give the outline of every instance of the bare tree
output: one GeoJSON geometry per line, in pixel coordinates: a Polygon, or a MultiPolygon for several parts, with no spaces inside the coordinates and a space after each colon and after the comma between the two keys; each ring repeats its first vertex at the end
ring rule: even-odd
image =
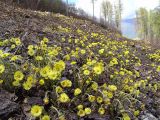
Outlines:
{"type": "Polygon", "coordinates": [[[68,5],[68,0],[66,0],[67,4],[67,8],[66,13],[67,11],[67,15],[68,17],[69,8],[68,7],[69,3],[68,5]]]}
{"type": "Polygon", "coordinates": [[[122,13],[122,4],[121,0],[119,0],[117,5],[114,6],[115,16],[115,22],[116,26],[120,31],[121,29],[121,23],[122,15],[121,17],[122,13]]]}
{"type": "Polygon", "coordinates": [[[96,0],[91,0],[93,5],[93,20],[95,17],[94,13],[95,5],[94,7],[95,3],[96,0]]]}
{"type": "Polygon", "coordinates": [[[102,10],[102,13],[104,17],[105,21],[105,23],[108,22],[110,24],[112,21],[113,12],[112,9],[112,5],[108,0],[104,0],[106,1],[103,1],[101,6],[102,10]]]}

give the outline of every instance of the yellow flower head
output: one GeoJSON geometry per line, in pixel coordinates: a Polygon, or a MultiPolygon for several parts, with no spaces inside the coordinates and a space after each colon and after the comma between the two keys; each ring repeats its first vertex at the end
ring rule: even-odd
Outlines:
{"type": "Polygon", "coordinates": [[[94,102],[96,98],[95,96],[91,95],[90,96],[89,94],[88,99],[90,102],[94,102]]]}
{"type": "Polygon", "coordinates": [[[113,97],[113,93],[111,92],[107,92],[107,94],[108,98],[112,98],[113,97]]]}
{"type": "Polygon", "coordinates": [[[42,120],[50,120],[50,116],[46,115],[45,114],[42,118],[42,120]]]}
{"type": "Polygon", "coordinates": [[[17,46],[21,45],[21,40],[19,38],[15,38],[15,43],[17,46]]]}
{"type": "Polygon", "coordinates": [[[77,88],[74,90],[74,96],[76,96],[80,94],[81,94],[82,90],[81,92],[81,89],[77,88]]]}
{"type": "Polygon", "coordinates": [[[137,116],[141,113],[140,112],[139,110],[135,110],[134,113],[135,116],[137,116]]]}
{"type": "Polygon", "coordinates": [[[85,75],[89,75],[90,73],[90,71],[88,70],[84,70],[83,73],[85,75]]]}
{"type": "Polygon", "coordinates": [[[71,87],[72,86],[72,82],[69,80],[64,80],[60,83],[63,88],[67,87],[71,87]]]}
{"type": "Polygon", "coordinates": [[[33,107],[32,105],[31,111],[31,115],[35,117],[39,117],[42,113],[42,107],[38,105],[34,105],[33,107]]]}
{"type": "Polygon", "coordinates": [[[123,113],[122,116],[123,116],[123,120],[131,120],[131,119],[127,113],[123,113]]]}
{"type": "Polygon", "coordinates": [[[41,56],[37,56],[36,55],[35,60],[40,61],[44,60],[43,59],[43,57],[41,56]]]}
{"type": "Polygon", "coordinates": [[[91,86],[92,89],[96,91],[98,90],[98,85],[95,81],[91,86]]]}
{"type": "Polygon", "coordinates": [[[14,81],[13,80],[12,85],[16,87],[20,86],[20,82],[18,81],[14,81]]]}
{"type": "Polygon", "coordinates": [[[44,37],[43,40],[45,43],[48,43],[49,39],[48,41],[48,38],[44,37]]]}
{"type": "Polygon", "coordinates": [[[48,66],[45,67],[40,70],[40,75],[45,78],[48,76],[48,72],[50,72],[51,68],[48,66]]]}
{"type": "Polygon", "coordinates": [[[114,91],[113,92],[117,90],[117,87],[114,85],[109,85],[108,87],[110,91],[114,91]]]}
{"type": "Polygon", "coordinates": [[[92,111],[91,108],[85,108],[85,114],[87,115],[91,114],[92,111]]]}
{"type": "Polygon", "coordinates": [[[102,103],[103,102],[103,98],[99,96],[98,98],[97,96],[97,101],[98,103],[102,103]]]}
{"type": "Polygon", "coordinates": [[[95,65],[93,69],[94,73],[98,75],[100,75],[104,70],[103,64],[102,63],[98,63],[100,64],[95,65]]]}
{"type": "Polygon", "coordinates": [[[83,105],[81,104],[77,106],[77,108],[78,110],[83,109],[83,105]]]}
{"type": "Polygon", "coordinates": [[[29,49],[28,51],[28,55],[33,56],[35,53],[36,52],[32,49],[29,49]]]}
{"type": "Polygon", "coordinates": [[[43,100],[44,104],[48,104],[49,102],[49,98],[47,97],[46,96],[43,100]]]}
{"type": "Polygon", "coordinates": [[[156,70],[158,72],[160,72],[160,65],[159,65],[156,70]]]}
{"type": "Polygon", "coordinates": [[[101,107],[98,109],[98,113],[101,115],[104,115],[105,113],[105,109],[101,107]]]}
{"type": "Polygon", "coordinates": [[[55,90],[56,90],[56,93],[60,93],[64,90],[59,86],[57,86],[55,90]]]}
{"type": "Polygon", "coordinates": [[[57,80],[56,79],[58,75],[58,72],[55,70],[50,70],[52,71],[48,72],[48,75],[49,79],[53,80],[57,80]]]}
{"type": "Polygon", "coordinates": [[[77,114],[78,116],[83,117],[85,116],[85,111],[81,109],[77,112],[77,114]]]}
{"type": "Polygon", "coordinates": [[[3,73],[5,69],[5,66],[1,64],[0,65],[0,73],[3,73]]]}
{"type": "Polygon", "coordinates": [[[40,85],[44,85],[45,83],[44,79],[41,79],[40,81],[39,79],[39,83],[40,85]]]}
{"type": "Polygon", "coordinates": [[[59,61],[54,64],[54,67],[56,70],[61,72],[62,71],[65,69],[65,62],[64,62],[61,60],[59,61]]]}
{"type": "Polygon", "coordinates": [[[20,81],[23,80],[24,76],[24,74],[20,71],[16,71],[14,74],[14,78],[16,81],[20,81]]]}
{"type": "Polygon", "coordinates": [[[35,47],[33,45],[29,45],[28,48],[28,50],[33,49],[35,47]]]}
{"type": "Polygon", "coordinates": [[[85,50],[81,50],[81,54],[85,54],[87,52],[85,50]]]}
{"type": "Polygon", "coordinates": [[[0,86],[4,81],[5,80],[0,80],[0,86]]]}
{"type": "Polygon", "coordinates": [[[100,49],[99,52],[99,54],[103,54],[104,53],[104,49],[100,49]]]}
{"type": "Polygon", "coordinates": [[[26,90],[30,90],[32,87],[32,83],[28,82],[24,82],[26,83],[23,83],[23,88],[26,90]]]}
{"type": "Polygon", "coordinates": [[[70,101],[70,99],[66,93],[62,93],[62,95],[61,93],[58,100],[62,103],[66,103],[70,101]]]}

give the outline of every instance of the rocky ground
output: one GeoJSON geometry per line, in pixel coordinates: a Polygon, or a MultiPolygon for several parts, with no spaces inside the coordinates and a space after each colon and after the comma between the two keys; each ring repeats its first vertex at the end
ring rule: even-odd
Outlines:
{"type": "MultiPolygon", "coordinates": [[[[8,5],[4,4],[5,3],[0,2],[0,39],[4,40],[5,39],[9,39],[13,37],[19,37],[22,41],[24,43],[24,47],[30,44],[35,44],[39,42],[43,37],[47,37],[48,39],[52,39],[49,44],[54,44],[59,45],[60,43],[56,39],[66,38],[71,37],[69,38],[75,39],[81,37],[77,33],[77,29],[79,29],[91,36],[92,33],[97,33],[106,36],[110,39],[117,41],[129,41],[126,46],[129,46],[131,51],[137,50],[136,54],[141,60],[143,65],[139,68],[134,68],[141,71],[141,78],[145,78],[147,76],[148,72],[152,70],[153,68],[149,66],[154,60],[147,58],[147,54],[152,54],[157,50],[150,47],[143,49],[144,46],[148,46],[141,42],[137,41],[133,41],[121,36],[117,31],[113,31],[111,28],[105,29],[100,26],[94,24],[90,21],[82,20],[75,19],[71,17],[67,17],[59,14],[51,14],[53,13],[35,11],[27,10],[8,5]],[[61,31],[57,31],[60,26],[61,31]]],[[[30,118],[25,117],[29,114],[27,112],[33,104],[43,104],[42,98],[35,96],[27,96],[27,103],[25,103],[25,97],[20,95],[20,92],[11,93],[6,88],[0,88],[0,119],[5,120],[10,118],[10,120],[26,120],[30,118]]],[[[146,108],[140,115],[138,119],[141,120],[160,120],[160,89],[155,93],[151,93],[153,92],[148,91],[145,96],[141,96],[140,100],[144,103],[146,108]]],[[[153,81],[158,83],[160,79],[160,74],[155,73],[150,73],[150,76],[153,81]]],[[[94,117],[89,120],[106,120],[109,118],[99,118],[94,117]]],[[[160,64],[159,61],[155,63],[157,67],[160,64]]],[[[38,94],[43,94],[44,91],[39,91],[38,94]]],[[[92,40],[92,37],[88,38],[92,40]]],[[[75,47],[70,45],[69,47],[75,47]]],[[[7,51],[7,47],[5,50],[7,51]]]]}

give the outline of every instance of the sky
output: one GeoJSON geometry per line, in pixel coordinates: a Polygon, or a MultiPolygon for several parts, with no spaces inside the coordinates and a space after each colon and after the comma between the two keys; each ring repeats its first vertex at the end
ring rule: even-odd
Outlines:
{"type": "MultiPolygon", "coordinates": [[[[159,0],[122,0],[123,8],[122,15],[122,19],[127,19],[134,18],[135,16],[135,12],[138,8],[143,7],[147,8],[148,9],[153,9],[159,5],[159,0]]],[[[91,0],[69,0],[70,3],[75,3],[76,5],[76,7],[81,8],[91,15],[92,15],[92,5],[91,0]]],[[[100,14],[100,7],[103,0],[97,0],[95,3],[95,16],[99,18],[100,14]]],[[[117,4],[118,0],[111,0],[109,1],[113,4],[117,4]]]]}

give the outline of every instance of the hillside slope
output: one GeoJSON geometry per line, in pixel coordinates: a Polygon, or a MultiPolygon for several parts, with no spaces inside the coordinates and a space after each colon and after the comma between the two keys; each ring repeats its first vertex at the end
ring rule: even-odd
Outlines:
{"type": "Polygon", "coordinates": [[[79,119],[90,120],[113,120],[117,119],[132,120],[156,120],[160,119],[160,49],[154,49],[144,43],[127,39],[117,32],[112,30],[111,28],[105,29],[88,21],[67,17],[62,15],[28,10],[6,5],[0,1],[0,75],[0,107],[0,119],[31,119],[40,118],[43,120],[49,120],[48,115],[54,120],[75,120],[79,119]]]}

